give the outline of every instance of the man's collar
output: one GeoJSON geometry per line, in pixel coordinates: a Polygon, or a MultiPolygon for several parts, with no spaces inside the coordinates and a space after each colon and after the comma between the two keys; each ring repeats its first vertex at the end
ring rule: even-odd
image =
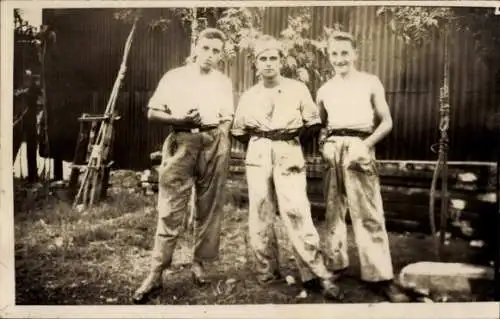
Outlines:
{"type": "Polygon", "coordinates": [[[283,75],[278,75],[277,79],[276,80],[276,86],[269,88],[264,86],[264,81],[262,78],[259,82],[259,86],[262,88],[269,89],[275,89],[279,88],[281,89],[285,80],[285,77],[281,76],[283,75]]]}
{"type": "Polygon", "coordinates": [[[202,73],[201,70],[200,66],[194,61],[187,64],[186,67],[189,71],[190,72],[196,75],[210,75],[214,74],[216,70],[213,67],[209,72],[205,73],[202,73]]]}

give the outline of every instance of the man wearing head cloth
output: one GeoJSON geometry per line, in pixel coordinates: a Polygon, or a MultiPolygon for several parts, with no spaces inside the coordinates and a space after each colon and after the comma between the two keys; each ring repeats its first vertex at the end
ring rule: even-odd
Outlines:
{"type": "Polygon", "coordinates": [[[306,191],[306,168],[299,137],[318,129],[320,122],[318,111],[306,86],[301,82],[280,76],[283,52],[278,42],[271,37],[265,37],[254,48],[255,63],[260,81],[241,96],[235,115],[232,131],[233,136],[242,142],[248,144],[245,162],[249,201],[249,230],[250,244],[256,260],[257,280],[264,285],[282,277],[279,270],[277,242],[274,227],[274,219],[278,210],[294,250],[295,258],[304,287],[319,288],[327,299],[338,299],[342,297],[340,290],[332,281],[333,274],[326,269],[319,248],[319,237],[312,220],[309,202],[306,191]]]}
{"type": "Polygon", "coordinates": [[[194,258],[191,271],[193,280],[198,284],[205,284],[207,280],[202,262],[218,259],[219,250],[223,195],[228,169],[230,146],[230,127],[234,112],[232,83],[230,79],[216,69],[224,51],[225,35],[217,29],[205,29],[199,36],[196,44],[194,62],[168,71],[162,78],[148,104],[148,119],[173,126],[173,132],[166,138],[162,150],[162,163],[159,169],[158,220],[149,274],[132,298],[135,303],[142,303],[162,286],[162,272],[172,264],[172,257],[181,228],[184,215],[188,213],[188,205],[193,185],[195,189],[195,198],[194,203],[196,212],[195,229],[194,258]]]}
{"type": "Polygon", "coordinates": [[[360,261],[361,279],[370,283],[372,287],[381,292],[392,302],[406,302],[410,300],[393,281],[393,272],[387,232],[385,226],[384,214],[375,156],[375,145],[392,130],[392,121],[390,111],[386,100],[384,88],[378,76],[357,70],[354,64],[357,56],[355,40],[349,33],[335,32],[328,41],[328,51],[329,59],[336,74],[317,91],[317,102],[325,129],[320,147],[323,156],[329,167],[326,176],[326,222],[328,227],[326,251],[332,270],[342,273],[348,266],[346,214],[349,211],[360,261]]]}

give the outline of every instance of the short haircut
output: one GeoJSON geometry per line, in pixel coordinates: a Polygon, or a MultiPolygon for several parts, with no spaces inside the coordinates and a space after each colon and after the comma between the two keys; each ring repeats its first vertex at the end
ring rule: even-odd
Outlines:
{"type": "Polygon", "coordinates": [[[356,49],[357,47],[357,42],[352,34],[347,32],[339,31],[334,31],[329,37],[328,42],[328,46],[329,46],[331,41],[349,41],[353,47],[354,48],[356,49]]]}
{"type": "Polygon", "coordinates": [[[224,45],[227,39],[226,36],[223,32],[218,29],[214,28],[207,28],[205,29],[199,33],[197,40],[197,43],[200,38],[213,39],[217,39],[221,40],[224,45]]]}

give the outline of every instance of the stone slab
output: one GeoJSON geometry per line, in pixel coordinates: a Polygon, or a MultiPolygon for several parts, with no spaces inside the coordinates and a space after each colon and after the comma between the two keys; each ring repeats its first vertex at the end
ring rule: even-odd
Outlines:
{"type": "Polygon", "coordinates": [[[493,268],[484,266],[461,263],[427,262],[417,262],[406,266],[402,269],[399,275],[399,281],[402,286],[412,289],[436,291],[443,292],[471,292],[471,284],[475,281],[487,281],[494,280],[494,272],[493,268]]]}

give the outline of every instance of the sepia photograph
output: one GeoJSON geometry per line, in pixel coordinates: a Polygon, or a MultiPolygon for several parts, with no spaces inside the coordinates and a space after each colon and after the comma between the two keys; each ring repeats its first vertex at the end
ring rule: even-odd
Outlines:
{"type": "MultiPolygon", "coordinates": [[[[136,1],[113,3],[109,1],[58,2],[2,1],[2,99],[1,118],[2,232],[2,280],[13,284],[0,301],[1,317],[51,317],[48,312],[38,313],[24,306],[112,306],[120,315],[167,316],[171,306],[181,306],[186,317],[193,305],[201,318],[215,305],[228,317],[255,317],[302,318],[312,313],[319,316],[365,318],[379,305],[388,317],[489,318],[500,315],[500,210],[498,205],[500,148],[500,12],[492,3],[472,2],[280,1],[136,1]],[[170,306],[151,313],[119,306],[170,306]]],[[[85,316],[87,307],[75,307],[57,317],[85,316]]]]}

